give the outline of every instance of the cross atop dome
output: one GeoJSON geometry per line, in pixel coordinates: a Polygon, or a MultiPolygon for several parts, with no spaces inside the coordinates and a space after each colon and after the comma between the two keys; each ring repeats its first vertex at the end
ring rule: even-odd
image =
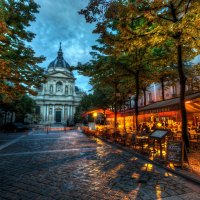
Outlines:
{"type": "Polygon", "coordinates": [[[63,58],[63,54],[61,45],[62,43],[60,41],[60,47],[58,53],[58,58],[57,56],[58,60],[62,60],[63,58]]]}
{"type": "Polygon", "coordinates": [[[57,58],[50,63],[48,67],[48,72],[53,71],[66,71],[70,72],[69,67],[70,69],[70,66],[65,60],[63,57],[62,47],[62,43],[60,41],[60,46],[57,54],[57,58]]]}

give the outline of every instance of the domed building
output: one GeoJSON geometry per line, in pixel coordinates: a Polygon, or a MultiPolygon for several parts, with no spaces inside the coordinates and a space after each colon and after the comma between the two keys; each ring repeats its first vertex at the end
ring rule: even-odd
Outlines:
{"type": "Polygon", "coordinates": [[[37,105],[36,110],[36,114],[40,116],[39,119],[40,123],[69,123],[69,124],[73,123],[74,114],[77,106],[78,106],[81,99],[81,95],[82,93],[75,84],[75,79],[73,74],[70,70],[70,66],[63,57],[62,47],[60,43],[60,47],[58,53],[57,58],[50,63],[47,69],[47,83],[43,84],[41,88],[38,92],[38,95],[34,98],[37,105]]]}

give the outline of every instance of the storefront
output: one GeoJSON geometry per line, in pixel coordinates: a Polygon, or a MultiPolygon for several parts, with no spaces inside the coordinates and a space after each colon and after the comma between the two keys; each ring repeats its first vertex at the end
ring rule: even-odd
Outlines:
{"type": "MultiPolygon", "coordinates": [[[[139,109],[139,116],[138,118],[140,123],[146,122],[149,123],[161,123],[163,127],[164,126],[169,126],[169,127],[182,124],[181,123],[181,119],[180,102],[179,104],[180,100],[179,98],[172,98],[174,99],[170,99],[163,101],[153,103],[139,109]]],[[[188,122],[188,126],[193,128],[199,126],[200,122],[200,93],[190,95],[186,96],[186,100],[185,104],[187,113],[188,122]]]]}

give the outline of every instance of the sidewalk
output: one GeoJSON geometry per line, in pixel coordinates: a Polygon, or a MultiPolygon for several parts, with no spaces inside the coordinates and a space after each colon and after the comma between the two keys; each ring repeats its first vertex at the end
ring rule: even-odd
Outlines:
{"type": "Polygon", "coordinates": [[[189,172],[193,174],[193,177],[194,175],[197,179],[197,176],[200,180],[200,152],[190,152],[192,153],[188,153],[189,165],[188,167],[188,165],[184,166],[184,170],[186,174],[187,173],[189,172]]]}
{"type": "MultiPolygon", "coordinates": [[[[190,180],[199,184],[200,184],[200,149],[199,147],[191,148],[189,153],[187,153],[188,161],[189,162],[183,162],[183,163],[182,167],[171,164],[167,164],[166,159],[166,154],[167,154],[166,150],[162,149],[165,151],[164,159],[160,159],[160,156],[152,156],[152,152],[150,153],[149,151],[151,147],[149,149],[148,144],[146,149],[145,145],[145,141],[140,147],[137,142],[135,143],[131,142],[132,140],[130,136],[127,142],[127,138],[120,140],[115,139],[109,135],[108,136],[106,135],[98,134],[94,131],[92,131],[82,128],[82,132],[90,136],[98,137],[104,141],[117,146],[118,148],[122,148],[127,151],[129,151],[134,154],[150,162],[166,169],[172,172],[182,176],[190,180]],[[144,151],[147,149],[148,153],[144,151]],[[137,148],[139,147],[140,149],[137,148]]],[[[158,152],[157,150],[157,154],[160,154],[159,150],[158,152]]]]}
{"type": "Polygon", "coordinates": [[[200,184],[200,152],[197,151],[195,152],[188,153],[189,166],[188,163],[183,163],[183,167],[181,168],[182,167],[169,166],[165,165],[165,163],[158,161],[160,160],[150,158],[146,155],[144,155],[140,153],[135,150],[130,146],[125,146],[115,142],[104,139],[106,138],[98,137],[104,141],[116,146],[116,147],[132,153],[137,156],[151,163],[166,169],[171,172],[181,176],[189,180],[198,184],[200,184]]]}
{"type": "Polygon", "coordinates": [[[147,154],[143,154],[143,153],[138,151],[137,149],[133,148],[133,145],[124,145],[123,141],[122,144],[118,143],[111,138],[107,138],[103,137],[100,135],[96,135],[95,133],[83,130],[81,131],[89,136],[97,137],[102,140],[111,144],[117,146],[117,147],[130,152],[139,157],[151,163],[159,166],[166,169],[171,172],[181,176],[185,178],[198,184],[200,184],[200,151],[199,149],[193,150],[189,153],[187,154],[188,158],[189,164],[184,162],[182,167],[183,168],[172,165],[166,165],[166,161],[164,160],[160,160],[157,158],[152,158],[152,156],[150,157],[151,156],[147,154]]]}

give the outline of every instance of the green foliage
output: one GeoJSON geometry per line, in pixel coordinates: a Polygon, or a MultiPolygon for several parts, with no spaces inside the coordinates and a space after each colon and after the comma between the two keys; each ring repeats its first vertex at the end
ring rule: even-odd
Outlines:
{"type": "Polygon", "coordinates": [[[16,117],[16,120],[19,121],[23,122],[24,119],[27,114],[33,114],[36,104],[34,100],[30,97],[26,95],[23,95],[17,99],[8,101],[3,101],[2,96],[0,96],[0,106],[1,110],[5,111],[6,112],[11,112],[15,113],[16,117]]]}
{"type": "MultiPolygon", "coordinates": [[[[185,93],[186,75],[190,73],[186,69],[185,64],[199,54],[200,46],[199,34],[200,26],[200,1],[183,0],[167,1],[168,0],[158,1],[155,0],[151,1],[146,0],[124,1],[117,0],[115,1],[105,1],[91,0],[87,8],[81,11],[81,14],[85,15],[86,21],[90,23],[96,21],[97,22],[94,32],[100,34],[99,42],[100,48],[96,47],[95,50],[97,50],[104,54],[120,57],[125,55],[127,56],[125,69],[135,76],[136,100],[138,96],[138,88],[144,88],[138,85],[141,81],[140,77],[147,81],[145,68],[152,71],[151,76],[156,78],[151,79],[154,81],[159,80],[163,81],[173,77],[175,79],[179,79],[181,91],[180,94],[180,104],[182,116],[182,126],[183,138],[188,148],[189,144],[187,134],[187,119],[185,105],[185,93]]],[[[136,101],[136,108],[137,106],[137,99],[136,101]]]]}
{"type": "Polygon", "coordinates": [[[94,95],[90,94],[85,94],[82,98],[79,105],[76,109],[76,111],[74,117],[74,121],[75,123],[79,123],[84,121],[83,113],[95,108],[95,106],[94,95]]]}
{"type": "Polygon", "coordinates": [[[31,47],[27,45],[27,42],[31,42],[35,35],[27,29],[30,25],[31,22],[35,21],[35,17],[34,14],[38,13],[39,5],[32,0],[22,0],[18,1],[14,0],[1,0],[1,8],[0,23],[2,28],[0,34],[0,94],[7,96],[9,98],[15,99],[18,98],[18,94],[23,94],[28,93],[35,94],[34,89],[39,87],[41,83],[45,82],[45,78],[44,71],[37,65],[44,60],[44,56],[36,57],[35,53],[31,47]]]}

